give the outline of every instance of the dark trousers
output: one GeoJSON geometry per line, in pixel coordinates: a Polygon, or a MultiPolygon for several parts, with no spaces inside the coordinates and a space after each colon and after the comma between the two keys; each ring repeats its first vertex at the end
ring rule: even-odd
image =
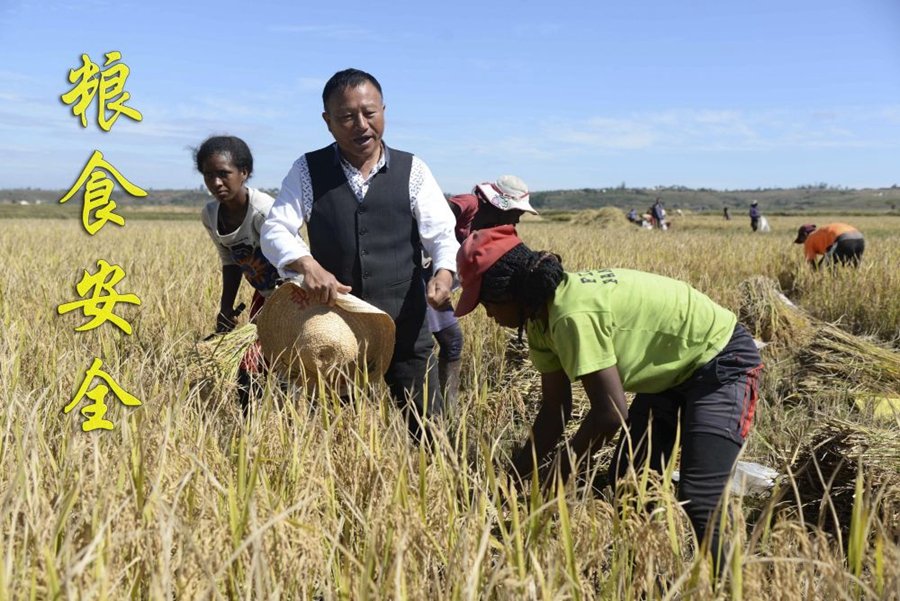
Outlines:
{"type": "Polygon", "coordinates": [[[436,362],[431,360],[434,343],[423,314],[420,319],[401,318],[396,321],[396,342],[393,356],[384,378],[396,403],[404,411],[411,436],[416,440],[422,439],[422,424],[424,419],[441,416],[443,401],[439,384],[436,362]]]}
{"type": "Polygon", "coordinates": [[[457,322],[433,334],[439,345],[439,358],[447,362],[452,362],[457,361],[461,358],[464,340],[461,328],[457,322]]]}
{"type": "Polygon", "coordinates": [[[858,267],[865,248],[865,243],[862,237],[847,238],[843,235],[838,237],[833,245],[826,254],[826,260],[830,256],[833,262],[843,265],[850,265],[854,267],[858,267]]]}
{"type": "Polygon", "coordinates": [[[629,465],[642,466],[649,455],[650,468],[660,473],[673,452],[677,431],[681,429],[681,461],[678,494],[700,541],[709,536],[715,564],[719,565],[722,553],[719,544],[716,510],[738,455],[751,426],[758,395],[758,377],[762,367],[760,356],[750,335],[741,325],[737,325],[729,343],[714,359],[694,372],[687,381],[671,389],[655,394],[638,394],[629,409],[627,431],[620,436],[609,474],[609,480],[613,484],[626,473],[629,465]],[[634,454],[629,454],[629,440],[634,454]]]}

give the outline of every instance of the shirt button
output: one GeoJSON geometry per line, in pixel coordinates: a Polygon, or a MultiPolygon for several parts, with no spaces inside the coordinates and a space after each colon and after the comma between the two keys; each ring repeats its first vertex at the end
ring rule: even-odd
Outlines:
{"type": "Polygon", "coordinates": [[[365,279],[368,279],[371,275],[371,273],[367,271],[363,274],[363,278],[365,279]]]}
{"type": "Polygon", "coordinates": [[[361,252],[362,255],[368,255],[369,253],[370,252],[366,249],[363,249],[361,252]]]}
{"type": "Polygon", "coordinates": [[[361,236],[366,234],[368,230],[366,229],[368,228],[361,228],[359,231],[359,235],[361,235],[361,236]]]}

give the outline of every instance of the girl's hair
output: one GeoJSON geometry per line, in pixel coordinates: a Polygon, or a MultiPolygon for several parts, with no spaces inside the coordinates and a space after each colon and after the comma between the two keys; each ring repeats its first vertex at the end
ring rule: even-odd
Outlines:
{"type": "Polygon", "coordinates": [[[554,296],[556,288],[562,280],[564,273],[560,256],[546,251],[533,251],[523,244],[519,244],[505,254],[483,274],[481,286],[480,300],[490,302],[502,302],[513,301],[522,305],[524,317],[530,317],[554,296]]]}
{"type": "Polygon", "coordinates": [[[253,170],[253,157],[247,144],[240,138],[233,136],[210,136],[194,152],[195,165],[198,171],[202,173],[203,165],[208,158],[216,154],[226,154],[230,155],[232,162],[239,170],[246,171],[249,177],[253,170]]]}

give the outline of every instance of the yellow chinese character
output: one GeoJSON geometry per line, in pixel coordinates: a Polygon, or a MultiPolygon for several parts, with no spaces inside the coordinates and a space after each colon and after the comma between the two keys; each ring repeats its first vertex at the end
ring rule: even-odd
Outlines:
{"type": "Polygon", "coordinates": [[[111,66],[113,62],[121,60],[121,52],[113,51],[106,54],[105,70],[101,71],[97,65],[85,54],[81,55],[82,65],[79,69],[70,69],[68,79],[70,83],[76,84],[74,88],[61,96],[63,103],[73,105],[72,109],[73,115],[80,117],[82,127],[88,126],[85,111],[99,90],[98,124],[103,130],[108,132],[121,113],[138,122],[142,121],[142,115],[137,109],[123,105],[130,97],[130,93],[124,91],[125,82],[130,72],[129,67],[123,63],[111,66]],[[111,118],[107,118],[107,112],[112,112],[111,118]]]}
{"type": "Polygon", "coordinates": [[[115,185],[103,170],[108,171],[129,195],[136,197],[143,197],[147,195],[145,191],[129,181],[113,166],[104,159],[101,151],[95,150],[73,186],[58,203],[65,203],[85,184],[84,202],[82,217],[83,226],[90,235],[94,235],[98,231],[109,221],[121,226],[125,223],[124,218],[113,212],[118,204],[110,198],[115,185]],[[92,211],[96,211],[93,222],[90,221],[92,211]]]}
{"type": "Polygon", "coordinates": [[[111,430],[115,426],[108,420],[104,419],[107,409],[104,399],[111,389],[117,398],[126,406],[138,406],[143,405],[141,401],[121,388],[107,373],[100,369],[103,361],[94,357],[91,367],[86,372],[85,377],[71,402],[64,409],[64,413],[68,413],[86,396],[93,402],[81,409],[81,414],[88,419],[81,425],[84,432],[100,429],[111,430]],[[100,384],[87,391],[94,378],[101,378],[107,384],[100,384]]]}
{"type": "Polygon", "coordinates": [[[57,306],[60,315],[81,307],[86,317],[93,317],[91,321],[76,328],[76,331],[86,331],[97,327],[106,321],[110,321],[128,334],[132,334],[132,327],[128,322],[112,313],[115,303],[120,302],[140,305],[141,301],[135,294],[120,295],[112,288],[126,276],[125,272],[117,265],[110,266],[107,262],[101,259],[97,263],[99,269],[97,273],[91,275],[85,270],[83,278],[75,287],[80,297],[84,297],[93,288],[92,297],[86,300],[69,302],[57,306]]]}

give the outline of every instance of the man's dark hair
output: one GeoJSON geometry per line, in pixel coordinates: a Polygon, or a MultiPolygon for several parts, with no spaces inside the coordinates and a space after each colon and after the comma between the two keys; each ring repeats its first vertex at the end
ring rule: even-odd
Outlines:
{"type": "Polygon", "coordinates": [[[374,76],[364,71],[352,68],[348,68],[334,74],[325,84],[322,95],[323,106],[326,111],[328,110],[327,104],[330,99],[335,93],[350,88],[356,87],[368,82],[372,84],[383,98],[383,92],[380,84],[374,76]]]}
{"type": "Polygon", "coordinates": [[[195,165],[198,171],[202,173],[203,165],[208,158],[216,154],[229,154],[232,162],[239,170],[246,171],[249,177],[253,170],[253,157],[248,145],[240,138],[233,136],[210,136],[194,152],[195,165]]]}
{"type": "Polygon", "coordinates": [[[549,301],[553,296],[564,275],[560,257],[547,251],[533,251],[523,244],[519,244],[505,254],[484,273],[481,286],[480,300],[490,302],[504,302],[513,301],[519,303],[524,310],[524,316],[529,317],[549,301]]]}

